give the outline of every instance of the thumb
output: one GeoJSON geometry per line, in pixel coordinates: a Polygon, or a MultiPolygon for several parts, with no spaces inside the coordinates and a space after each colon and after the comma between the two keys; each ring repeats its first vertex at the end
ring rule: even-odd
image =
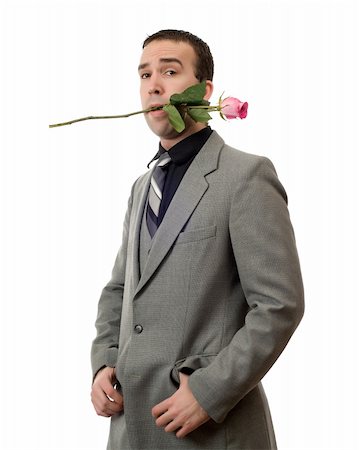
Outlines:
{"type": "Polygon", "coordinates": [[[180,385],[181,384],[187,384],[188,382],[189,375],[185,374],[181,372],[179,372],[180,385]]]}
{"type": "Polygon", "coordinates": [[[116,379],[116,372],[115,368],[112,368],[112,369],[109,375],[110,375],[111,381],[115,381],[116,379]]]}

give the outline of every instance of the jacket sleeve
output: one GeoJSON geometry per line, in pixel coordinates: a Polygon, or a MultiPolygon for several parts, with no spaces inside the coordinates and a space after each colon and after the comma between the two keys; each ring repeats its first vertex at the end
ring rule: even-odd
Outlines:
{"type": "Polygon", "coordinates": [[[128,206],[123,226],[122,244],[116,258],[112,273],[111,279],[104,288],[100,297],[98,305],[98,312],[95,324],[97,330],[97,334],[92,344],[91,353],[91,358],[93,377],[94,378],[98,371],[105,366],[111,367],[115,367],[117,359],[121,317],[125,277],[126,262],[128,242],[129,223],[131,212],[133,188],[128,202],[128,206]]]}
{"type": "Polygon", "coordinates": [[[304,295],[300,268],[294,235],[288,212],[286,194],[278,179],[272,163],[267,158],[259,158],[249,174],[240,179],[234,189],[231,204],[229,230],[233,252],[237,264],[238,274],[248,307],[244,326],[236,332],[228,346],[222,349],[209,366],[197,370],[190,376],[189,385],[194,395],[201,405],[216,422],[222,422],[230,410],[251,390],[257,385],[276,360],[283,350],[300,321],[304,312],[304,295]]]}

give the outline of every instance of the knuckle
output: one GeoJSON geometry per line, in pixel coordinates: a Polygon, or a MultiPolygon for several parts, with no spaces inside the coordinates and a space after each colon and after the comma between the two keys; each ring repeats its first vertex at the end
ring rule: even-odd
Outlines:
{"type": "Polygon", "coordinates": [[[159,426],[160,428],[161,424],[161,420],[159,417],[155,422],[157,426],[159,426]]]}
{"type": "Polygon", "coordinates": [[[117,396],[117,391],[113,388],[111,389],[109,389],[109,391],[107,395],[112,398],[118,397],[117,396]]]}
{"type": "Polygon", "coordinates": [[[102,416],[108,416],[107,412],[106,412],[105,408],[101,408],[99,411],[99,415],[102,416]]]}

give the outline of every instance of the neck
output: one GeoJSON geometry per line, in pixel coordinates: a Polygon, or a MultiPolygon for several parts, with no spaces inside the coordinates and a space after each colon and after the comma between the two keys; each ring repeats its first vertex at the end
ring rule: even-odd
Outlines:
{"type": "Polygon", "coordinates": [[[189,127],[187,128],[181,133],[177,136],[173,138],[162,138],[160,142],[163,148],[168,151],[175,145],[184,139],[193,134],[205,128],[206,128],[207,124],[201,123],[196,123],[196,127],[194,128],[189,127]]]}

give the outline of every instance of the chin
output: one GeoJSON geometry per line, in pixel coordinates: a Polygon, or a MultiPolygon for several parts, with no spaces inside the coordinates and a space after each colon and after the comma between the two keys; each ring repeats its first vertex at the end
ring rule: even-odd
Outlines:
{"type": "Polygon", "coordinates": [[[152,124],[148,123],[148,125],[151,131],[160,138],[173,138],[178,136],[179,134],[173,129],[169,123],[162,125],[164,126],[159,126],[159,124],[152,124]]]}

